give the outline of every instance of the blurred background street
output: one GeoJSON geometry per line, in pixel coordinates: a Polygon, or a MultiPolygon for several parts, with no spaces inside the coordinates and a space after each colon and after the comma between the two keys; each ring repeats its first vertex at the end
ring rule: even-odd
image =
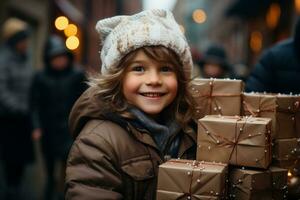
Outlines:
{"type": "MultiPolygon", "coordinates": [[[[226,64],[228,72],[225,77],[235,78],[246,80],[264,51],[275,44],[293,36],[295,25],[300,14],[300,0],[87,0],[0,0],[0,22],[2,26],[7,19],[13,17],[24,20],[30,26],[29,47],[29,62],[34,70],[40,70],[45,68],[44,55],[45,44],[49,36],[54,34],[62,37],[66,47],[74,56],[74,62],[78,63],[79,68],[87,74],[92,74],[99,71],[101,64],[99,53],[99,36],[95,30],[95,25],[99,19],[119,15],[129,15],[145,9],[160,8],[171,10],[182,31],[186,36],[190,45],[194,63],[193,77],[205,77],[204,72],[202,72],[200,66],[207,55],[219,56],[226,64]]],[[[35,159],[26,167],[20,191],[23,200],[43,200],[46,186],[46,174],[44,158],[41,149],[41,141],[37,138],[34,142],[34,151],[35,159]]],[[[5,187],[3,164],[0,158],[0,200],[4,199],[5,187]]],[[[5,37],[1,30],[0,41],[4,43],[5,37]]],[[[55,171],[55,176],[59,176],[60,166],[55,171]]],[[[58,199],[59,195],[55,193],[53,198],[58,199]]]]}

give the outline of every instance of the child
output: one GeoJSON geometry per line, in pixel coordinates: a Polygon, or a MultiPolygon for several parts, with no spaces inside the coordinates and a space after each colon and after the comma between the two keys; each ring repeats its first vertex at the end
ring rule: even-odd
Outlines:
{"type": "Polygon", "coordinates": [[[132,16],[119,16],[99,21],[95,27],[100,34],[102,43],[101,58],[102,62],[101,75],[97,78],[92,79],[90,88],[80,98],[74,106],[70,115],[70,128],[76,139],[69,154],[66,173],[66,199],[129,199],[133,200],[148,199],[155,199],[158,169],[159,165],[170,158],[176,158],[195,159],[196,141],[196,133],[191,125],[192,121],[191,98],[187,88],[192,64],[191,56],[187,42],[170,12],[162,10],[147,10],[132,16]]]}

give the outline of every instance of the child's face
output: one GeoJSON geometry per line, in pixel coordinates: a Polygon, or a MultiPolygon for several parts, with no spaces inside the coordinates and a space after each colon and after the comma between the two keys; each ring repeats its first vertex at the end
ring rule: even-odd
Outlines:
{"type": "Polygon", "coordinates": [[[159,63],[152,59],[147,56],[142,50],[138,50],[136,56],[130,61],[125,73],[123,81],[123,94],[128,102],[128,103],[133,105],[140,109],[147,114],[154,117],[158,115],[165,108],[172,103],[176,96],[177,95],[178,85],[176,73],[174,67],[176,67],[168,63],[159,63]]]}

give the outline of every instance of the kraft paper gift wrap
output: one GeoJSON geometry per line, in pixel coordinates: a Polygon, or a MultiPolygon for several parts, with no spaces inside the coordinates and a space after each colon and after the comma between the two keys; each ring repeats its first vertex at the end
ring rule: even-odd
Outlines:
{"type": "Polygon", "coordinates": [[[278,200],[287,199],[288,187],[287,188],[288,176],[288,170],[286,169],[281,168],[273,166],[272,165],[269,169],[269,170],[271,173],[271,180],[272,194],[273,200],[278,200]]]}
{"type": "Polygon", "coordinates": [[[260,117],[271,118],[272,120],[272,138],[275,138],[276,130],[276,123],[277,105],[277,101],[276,96],[271,94],[253,93],[243,93],[242,96],[242,115],[247,116],[251,115],[255,117],[260,117]]]}
{"type": "Polygon", "coordinates": [[[200,161],[211,161],[226,163],[234,165],[243,166],[262,168],[267,169],[272,159],[271,148],[271,119],[267,118],[243,117],[224,116],[208,115],[198,121],[197,153],[196,158],[200,161]]]}
{"type": "Polygon", "coordinates": [[[299,103],[300,99],[299,95],[283,95],[279,94],[257,93],[243,93],[242,96],[243,101],[242,110],[242,115],[251,115],[255,117],[267,117],[272,119],[273,133],[272,137],[275,139],[292,138],[296,137],[300,137],[300,110],[299,103]]]}
{"type": "Polygon", "coordinates": [[[265,171],[249,170],[236,168],[231,170],[229,176],[230,187],[229,188],[229,195],[228,195],[230,199],[243,200],[272,200],[272,193],[270,189],[270,182],[271,178],[270,177],[270,173],[266,173],[265,171]]]}
{"type": "Polygon", "coordinates": [[[295,138],[300,137],[300,96],[292,95],[277,95],[278,113],[276,122],[277,122],[276,128],[277,130],[276,138],[279,139],[295,138]]]}
{"type": "Polygon", "coordinates": [[[205,79],[197,78],[192,81],[190,90],[195,101],[194,119],[197,120],[205,116],[206,115],[210,115],[214,114],[219,115],[226,115],[231,116],[240,115],[241,111],[241,94],[243,90],[244,84],[242,80],[224,79],[205,79]]]}
{"type": "Polygon", "coordinates": [[[193,200],[212,199],[225,199],[226,195],[226,186],[227,172],[228,168],[226,164],[216,163],[201,162],[189,160],[172,159],[159,166],[158,180],[157,193],[157,200],[183,200],[189,199],[193,200]]]}
{"type": "Polygon", "coordinates": [[[230,171],[229,180],[230,184],[229,191],[229,195],[228,195],[230,199],[245,200],[265,200],[282,199],[286,199],[287,189],[287,170],[271,166],[269,170],[256,170],[235,168],[230,171]]]}
{"type": "Polygon", "coordinates": [[[293,138],[289,139],[278,139],[274,141],[273,150],[273,158],[274,164],[285,168],[291,168],[294,164],[297,159],[300,159],[300,138],[293,138]]]}

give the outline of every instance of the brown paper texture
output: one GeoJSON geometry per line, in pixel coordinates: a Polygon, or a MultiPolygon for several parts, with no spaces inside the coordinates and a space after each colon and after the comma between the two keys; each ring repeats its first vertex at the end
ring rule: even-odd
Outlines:
{"type": "Polygon", "coordinates": [[[300,108],[299,104],[300,100],[300,97],[295,95],[266,94],[260,93],[243,93],[242,98],[243,99],[242,112],[243,115],[251,115],[255,117],[268,117],[272,119],[273,133],[271,138],[278,139],[300,137],[300,108]]]}
{"type": "Polygon", "coordinates": [[[268,118],[242,117],[218,116],[210,115],[212,116],[206,116],[198,121],[198,134],[197,141],[198,145],[196,158],[200,161],[220,162],[234,165],[243,166],[263,168],[267,169],[271,161],[271,120],[268,118]]]}
{"type": "Polygon", "coordinates": [[[273,95],[268,94],[252,93],[243,93],[242,96],[242,115],[246,116],[250,116],[251,115],[255,117],[261,117],[270,118],[272,121],[272,138],[275,138],[276,130],[276,120],[277,106],[276,97],[273,95]]]}
{"type": "Polygon", "coordinates": [[[194,115],[194,119],[198,120],[206,115],[218,114],[231,116],[240,115],[241,109],[241,95],[243,88],[243,83],[241,80],[223,79],[199,79],[201,78],[192,80],[191,89],[191,93],[194,98],[196,103],[194,115]]]}
{"type": "Polygon", "coordinates": [[[300,96],[286,95],[277,95],[278,112],[277,119],[277,139],[293,138],[300,137],[300,96]]]}
{"type": "Polygon", "coordinates": [[[280,167],[271,166],[269,169],[270,173],[271,171],[272,190],[285,191],[287,189],[287,185],[288,177],[287,178],[288,171],[287,169],[279,168],[280,167]]]}
{"type": "Polygon", "coordinates": [[[279,199],[279,197],[282,197],[281,199],[285,199],[283,197],[286,197],[287,187],[287,170],[271,166],[269,170],[253,170],[241,169],[237,168],[232,170],[230,173],[229,178],[230,183],[229,194],[230,199],[252,200],[263,199],[261,200],[268,199],[279,199]]]}
{"type": "Polygon", "coordinates": [[[174,199],[217,199],[221,199],[225,198],[226,194],[226,188],[225,181],[227,177],[227,165],[223,164],[214,163],[200,162],[188,160],[174,160],[172,159],[159,166],[158,182],[157,191],[157,200],[174,199]]]}
{"type": "Polygon", "coordinates": [[[300,147],[300,139],[298,138],[293,138],[289,139],[278,139],[274,141],[273,154],[273,159],[279,161],[294,161],[298,158],[296,154],[297,149],[299,149],[300,147]]]}

